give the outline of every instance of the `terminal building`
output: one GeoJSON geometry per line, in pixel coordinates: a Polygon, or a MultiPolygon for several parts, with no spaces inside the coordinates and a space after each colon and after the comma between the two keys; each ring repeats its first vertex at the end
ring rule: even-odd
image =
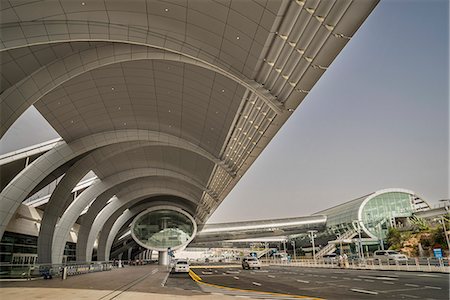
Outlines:
{"type": "MultiPolygon", "coordinates": [[[[43,117],[42,123],[53,129],[59,138],[7,153],[0,156],[0,214],[1,262],[59,264],[71,261],[88,263],[94,260],[105,261],[121,256],[132,258],[141,253],[157,250],[161,263],[167,263],[168,248],[180,249],[202,239],[208,240],[225,234],[217,227],[205,225],[209,218],[307,96],[377,5],[378,0],[352,1],[301,0],[197,1],[140,0],[130,1],[2,1],[0,24],[1,91],[0,100],[0,138],[2,148],[12,146],[10,136],[23,136],[14,132],[30,111],[43,117]]],[[[322,214],[275,221],[270,228],[278,234],[298,234],[310,230],[322,230],[326,225],[326,216],[322,214]]],[[[239,230],[257,230],[261,224],[249,222],[248,227],[232,223],[229,236],[240,237],[239,230]]],[[[31,135],[42,129],[34,123],[25,130],[31,135]]]]}

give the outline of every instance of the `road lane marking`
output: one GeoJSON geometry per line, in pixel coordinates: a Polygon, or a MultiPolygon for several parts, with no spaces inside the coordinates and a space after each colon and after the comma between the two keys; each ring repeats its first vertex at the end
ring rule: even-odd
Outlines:
{"type": "Polygon", "coordinates": [[[384,276],[376,277],[378,276],[357,276],[360,278],[370,279],[385,280],[389,280],[394,281],[398,280],[397,278],[393,278],[384,276]]]}
{"type": "Polygon", "coordinates": [[[378,292],[366,290],[360,289],[349,289],[354,292],[367,294],[378,295],[378,292]]]}
{"type": "Polygon", "coordinates": [[[348,277],[343,277],[344,280],[352,280],[348,277]]]}
{"type": "Polygon", "coordinates": [[[252,284],[257,286],[261,286],[263,284],[256,282],[252,282],[252,284]]]}
{"type": "Polygon", "coordinates": [[[416,299],[420,297],[417,296],[405,294],[400,294],[398,295],[410,298],[415,298],[416,299]]]}
{"type": "Polygon", "coordinates": [[[439,287],[431,286],[425,286],[425,288],[434,289],[439,289],[439,290],[443,288],[439,287]]]}
{"type": "Polygon", "coordinates": [[[358,281],[362,281],[362,279],[358,278],[353,278],[353,280],[358,281]]]}
{"type": "Polygon", "coordinates": [[[416,276],[421,277],[434,277],[438,278],[442,276],[430,274],[419,274],[416,276]]]}
{"type": "Polygon", "coordinates": [[[411,284],[408,283],[404,285],[406,286],[415,287],[419,287],[419,285],[415,284],[411,284]]]}
{"type": "Polygon", "coordinates": [[[303,280],[298,280],[300,279],[296,280],[298,282],[305,283],[309,283],[309,281],[303,280]]]}
{"type": "Polygon", "coordinates": [[[241,271],[237,271],[227,270],[226,273],[231,274],[239,274],[240,272],[241,271]]]}
{"type": "Polygon", "coordinates": [[[240,277],[237,276],[233,277],[234,279],[239,280],[239,278],[240,277]]]}
{"type": "Polygon", "coordinates": [[[332,277],[330,278],[337,279],[339,278],[335,276],[331,276],[332,277]]]}
{"type": "Polygon", "coordinates": [[[202,274],[205,275],[212,275],[213,273],[214,272],[206,271],[202,271],[202,274]]]}
{"type": "Polygon", "coordinates": [[[383,283],[388,284],[394,285],[393,284],[395,283],[391,282],[383,281],[383,283]]]}
{"type": "Polygon", "coordinates": [[[268,275],[269,278],[275,278],[275,276],[273,275],[268,275]]]}
{"type": "Polygon", "coordinates": [[[374,282],[374,280],[366,279],[364,279],[364,281],[369,282],[374,282]]]}

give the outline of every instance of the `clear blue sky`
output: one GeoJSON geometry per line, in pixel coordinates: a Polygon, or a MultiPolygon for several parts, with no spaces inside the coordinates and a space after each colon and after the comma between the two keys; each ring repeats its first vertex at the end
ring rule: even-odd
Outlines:
{"type": "MultiPolygon", "coordinates": [[[[383,188],[396,187],[411,189],[432,203],[444,198],[449,198],[449,110],[448,77],[449,61],[448,0],[383,0],[377,7],[297,110],[213,215],[208,222],[220,222],[308,215],[317,211],[383,188]]],[[[52,138],[56,136],[35,109],[30,109],[3,138],[0,144],[0,154],[52,138]],[[30,135],[31,127],[40,129],[30,135]]]]}
{"type": "Polygon", "coordinates": [[[448,0],[415,1],[383,0],[376,8],[353,38],[336,59],[308,96],[250,169],[209,220],[215,222],[297,216],[306,215],[383,188],[396,187],[411,189],[431,202],[449,197],[449,116],[448,73],[449,63],[448,0]]]}

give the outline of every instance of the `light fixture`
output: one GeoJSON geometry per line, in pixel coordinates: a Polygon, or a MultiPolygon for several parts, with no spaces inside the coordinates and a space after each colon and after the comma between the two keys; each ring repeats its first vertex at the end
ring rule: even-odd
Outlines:
{"type": "Polygon", "coordinates": [[[279,34],[281,35],[279,35],[281,39],[286,40],[287,40],[287,35],[279,34]]]}
{"type": "Polygon", "coordinates": [[[334,28],[334,26],[330,25],[325,25],[325,28],[330,31],[332,31],[334,28]]]}
{"type": "Polygon", "coordinates": [[[305,55],[304,59],[310,63],[311,63],[313,59],[310,57],[306,57],[305,55]]]}
{"type": "Polygon", "coordinates": [[[267,64],[271,66],[274,66],[274,62],[270,61],[268,61],[267,64]]]}
{"type": "Polygon", "coordinates": [[[127,124],[128,123],[124,122],[123,125],[126,126],[127,124]]]}
{"type": "Polygon", "coordinates": [[[296,43],[292,41],[287,43],[292,47],[295,47],[296,45],[296,43]]]}
{"type": "Polygon", "coordinates": [[[81,5],[84,6],[85,6],[86,3],[85,2],[81,2],[81,5]]]}
{"type": "Polygon", "coordinates": [[[305,52],[305,50],[303,49],[296,49],[297,52],[303,55],[305,52]]]}
{"type": "Polygon", "coordinates": [[[289,76],[287,75],[282,75],[282,76],[285,80],[289,79],[289,76]]]}
{"type": "Polygon", "coordinates": [[[121,107],[119,105],[118,110],[121,110],[121,107]]]}
{"type": "Polygon", "coordinates": [[[288,110],[289,112],[293,112],[295,110],[293,108],[289,108],[288,110]]]}
{"type": "Polygon", "coordinates": [[[113,87],[111,87],[111,90],[114,91],[116,89],[113,87]]]}
{"type": "Polygon", "coordinates": [[[275,71],[279,73],[283,70],[280,68],[276,68],[275,71]]]}
{"type": "Polygon", "coordinates": [[[306,8],[306,11],[311,14],[312,14],[316,11],[312,8],[306,8]]]}
{"type": "Polygon", "coordinates": [[[226,90],[222,89],[221,92],[224,93],[225,91],[226,90]]]}
{"type": "Polygon", "coordinates": [[[237,36],[236,39],[239,40],[240,38],[241,37],[237,36]]]}
{"type": "Polygon", "coordinates": [[[325,18],[321,16],[315,16],[315,17],[318,21],[322,23],[323,22],[325,18]]]}
{"type": "Polygon", "coordinates": [[[296,83],[291,81],[291,82],[288,83],[293,87],[297,86],[296,85],[296,83]]]}
{"type": "Polygon", "coordinates": [[[170,10],[167,8],[165,8],[164,11],[167,12],[170,10]]]}

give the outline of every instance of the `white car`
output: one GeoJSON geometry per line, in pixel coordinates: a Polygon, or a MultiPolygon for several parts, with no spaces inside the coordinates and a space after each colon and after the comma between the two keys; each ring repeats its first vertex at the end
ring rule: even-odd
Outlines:
{"type": "Polygon", "coordinates": [[[245,269],[249,269],[254,268],[252,269],[258,268],[256,269],[261,269],[261,264],[259,260],[255,257],[244,257],[242,261],[242,268],[245,269]]]}
{"type": "Polygon", "coordinates": [[[374,259],[376,259],[382,261],[397,261],[399,262],[408,260],[408,257],[405,255],[393,250],[379,250],[374,252],[374,259]]]}
{"type": "Polygon", "coordinates": [[[188,261],[183,259],[184,260],[177,260],[175,264],[173,269],[175,273],[188,273],[190,269],[190,265],[189,265],[188,261]]]}

